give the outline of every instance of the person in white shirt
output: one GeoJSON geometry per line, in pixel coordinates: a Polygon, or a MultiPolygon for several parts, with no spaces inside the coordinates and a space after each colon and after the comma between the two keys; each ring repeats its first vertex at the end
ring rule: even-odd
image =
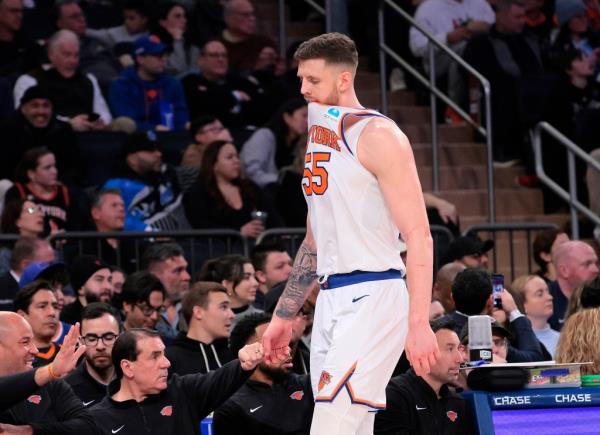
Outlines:
{"type": "Polygon", "coordinates": [[[553,315],[553,298],[548,289],[548,286],[542,278],[536,275],[526,275],[518,278],[511,284],[511,291],[515,294],[522,300],[525,313],[531,322],[533,330],[537,338],[546,348],[551,355],[555,355],[560,333],[552,329],[547,321],[553,315]]]}

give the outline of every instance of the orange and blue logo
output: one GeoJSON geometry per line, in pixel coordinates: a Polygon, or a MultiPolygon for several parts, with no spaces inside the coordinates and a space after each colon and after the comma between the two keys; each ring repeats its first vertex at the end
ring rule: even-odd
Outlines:
{"type": "Polygon", "coordinates": [[[318,387],[318,391],[321,391],[326,385],[330,384],[332,378],[330,374],[326,371],[322,371],[321,375],[320,376],[318,387]]]}
{"type": "Polygon", "coordinates": [[[458,414],[454,411],[448,411],[446,414],[448,418],[451,422],[455,422],[457,420],[458,414]]]}
{"type": "Polygon", "coordinates": [[[172,416],[173,412],[173,407],[170,405],[162,408],[162,409],[160,412],[161,415],[164,416],[168,417],[172,416]]]}
{"type": "Polygon", "coordinates": [[[304,393],[302,390],[298,390],[298,391],[293,392],[290,396],[291,399],[299,401],[303,399],[304,393]]]}
{"type": "Polygon", "coordinates": [[[42,397],[39,395],[32,395],[28,397],[27,401],[36,405],[38,405],[41,403],[42,397]]]}

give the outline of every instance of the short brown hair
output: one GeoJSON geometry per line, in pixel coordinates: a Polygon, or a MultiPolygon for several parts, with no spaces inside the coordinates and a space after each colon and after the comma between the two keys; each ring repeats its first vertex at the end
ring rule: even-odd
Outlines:
{"type": "Polygon", "coordinates": [[[358,55],[355,43],[352,39],[347,36],[340,33],[327,33],[312,38],[302,43],[295,52],[294,58],[299,61],[314,59],[322,59],[329,64],[346,64],[356,68],[358,64],[358,55]]]}
{"type": "Polygon", "coordinates": [[[209,294],[212,292],[221,292],[227,294],[226,288],[219,283],[206,281],[201,281],[195,283],[184,297],[182,303],[182,314],[187,324],[189,325],[193,314],[193,308],[196,306],[207,307],[209,294]]]}

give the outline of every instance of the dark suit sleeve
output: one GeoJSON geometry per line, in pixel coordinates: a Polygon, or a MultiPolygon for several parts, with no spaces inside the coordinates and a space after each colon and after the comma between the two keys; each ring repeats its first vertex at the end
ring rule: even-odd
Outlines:
{"type": "Polygon", "coordinates": [[[386,400],[387,404],[385,410],[377,412],[375,420],[374,435],[408,435],[415,432],[413,413],[414,405],[407,395],[407,391],[390,383],[386,389],[386,400]]]}
{"type": "Polygon", "coordinates": [[[59,380],[48,383],[48,391],[51,398],[53,410],[58,422],[38,423],[32,423],[31,426],[35,435],[51,435],[56,434],[69,435],[71,434],[76,435],[95,432],[95,425],[92,417],[88,410],[84,408],[80,400],[65,381],[59,380]]]}
{"type": "Polygon", "coordinates": [[[213,429],[214,435],[236,435],[243,434],[248,429],[244,423],[245,417],[243,413],[243,410],[232,401],[228,400],[215,411],[213,418],[213,429]]]}
{"type": "Polygon", "coordinates": [[[202,419],[222,404],[229,398],[243,385],[253,372],[253,370],[249,371],[242,370],[239,360],[237,359],[226,364],[218,369],[205,374],[186,375],[178,378],[175,382],[180,382],[182,387],[193,401],[191,406],[197,409],[199,415],[202,419]]]}
{"type": "Polygon", "coordinates": [[[27,397],[40,387],[34,381],[35,374],[35,370],[32,370],[14,375],[0,377],[0,390],[3,394],[0,394],[0,411],[1,413],[27,397]]]}
{"type": "Polygon", "coordinates": [[[510,328],[516,338],[515,347],[509,346],[507,354],[507,362],[527,362],[542,361],[546,360],[542,347],[534,332],[533,331],[530,320],[525,316],[521,316],[510,323],[510,328]]]}

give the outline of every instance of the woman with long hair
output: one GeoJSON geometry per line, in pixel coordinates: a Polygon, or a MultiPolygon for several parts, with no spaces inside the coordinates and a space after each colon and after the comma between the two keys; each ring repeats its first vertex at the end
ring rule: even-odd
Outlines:
{"type": "Polygon", "coordinates": [[[27,200],[37,205],[44,214],[45,233],[54,233],[65,229],[74,222],[68,222],[73,218],[72,197],[71,190],[58,181],[55,155],[46,148],[33,148],[25,153],[16,170],[16,182],[7,192],[5,196],[5,205],[14,199],[27,200]]]}
{"type": "Polygon", "coordinates": [[[517,278],[511,285],[512,294],[517,296],[516,300],[521,300],[524,312],[531,322],[533,331],[540,342],[542,342],[551,355],[555,354],[556,348],[560,334],[551,328],[547,321],[553,315],[553,298],[544,279],[536,275],[527,275],[517,278]]]}
{"type": "Polygon", "coordinates": [[[226,255],[215,259],[209,260],[203,265],[198,277],[199,281],[211,281],[220,283],[227,289],[227,293],[231,300],[231,307],[235,315],[231,327],[232,330],[239,319],[250,314],[263,311],[252,305],[256,298],[256,293],[258,290],[258,282],[255,277],[255,271],[250,259],[240,255],[232,254],[234,255],[226,255]]]}
{"type": "Polygon", "coordinates": [[[187,217],[191,225],[195,228],[228,228],[239,230],[244,237],[256,237],[267,227],[279,225],[280,220],[272,206],[260,189],[254,184],[242,176],[242,170],[240,160],[236,148],[230,141],[215,141],[206,148],[203,157],[198,181],[191,187],[184,197],[184,204],[187,217]],[[257,216],[256,211],[262,211],[263,215],[257,216]]]}
{"type": "Polygon", "coordinates": [[[268,123],[264,127],[257,130],[246,142],[242,147],[241,156],[247,175],[251,180],[262,188],[277,182],[280,169],[293,163],[298,141],[303,140],[307,130],[307,105],[304,99],[293,99],[286,102],[268,123]]]}
{"type": "Polygon", "coordinates": [[[600,374],[600,346],[598,346],[600,339],[600,308],[590,308],[581,310],[573,314],[566,320],[561,332],[556,353],[556,361],[559,363],[566,363],[593,362],[593,365],[581,365],[581,374],[600,374]]]}
{"type": "Polygon", "coordinates": [[[150,27],[151,33],[159,37],[162,42],[168,45],[171,49],[167,59],[167,73],[174,75],[181,75],[187,73],[196,65],[196,61],[200,52],[198,47],[190,43],[187,34],[187,12],[184,6],[180,3],[173,1],[165,1],[158,4],[155,10],[155,15],[150,27]]]}

